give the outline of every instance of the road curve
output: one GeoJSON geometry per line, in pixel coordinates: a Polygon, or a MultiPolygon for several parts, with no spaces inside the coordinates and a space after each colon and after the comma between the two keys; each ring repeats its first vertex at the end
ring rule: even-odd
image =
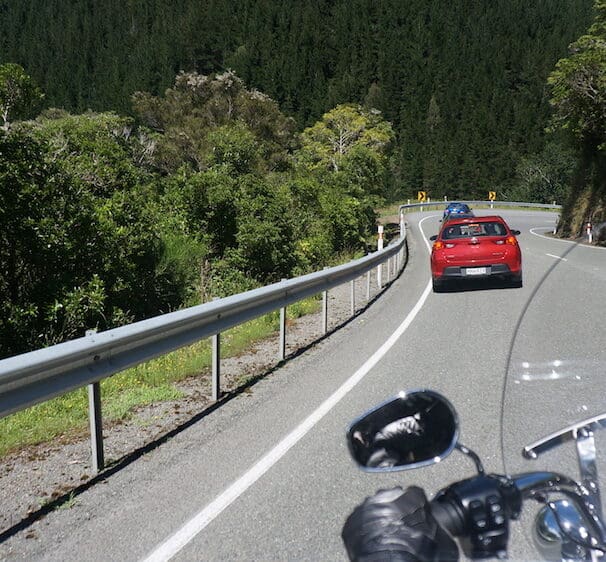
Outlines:
{"type": "MultiPolygon", "coordinates": [[[[540,212],[500,211],[512,227],[519,229],[524,263],[524,287],[519,289],[480,285],[437,294],[430,291],[427,238],[438,231],[438,212],[409,215],[409,264],[401,276],[366,312],[301,356],[295,358],[254,386],[252,392],[234,399],[166,443],[77,497],[72,508],[54,511],[27,531],[0,544],[0,556],[7,560],[346,560],[339,533],[346,515],[363,498],[380,487],[414,484],[424,486],[430,495],[453,480],[474,474],[471,462],[456,453],[439,465],[415,472],[369,475],[357,471],[348,456],[343,432],[349,421],[371,406],[403,389],[427,387],[443,392],[455,405],[461,421],[461,441],[479,453],[490,471],[534,469],[523,465],[519,457],[520,446],[564,424],[559,422],[599,408],[604,384],[598,370],[605,365],[599,322],[585,323],[588,310],[596,320],[605,316],[606,250],[568,244],[541,234],[552,229],[556,215],[540,212]],[[544,362],[564,361],[572,357],[576,366],[573,375],[541,379],[544,362]],[[582,386],[584,398],[578,402],[569,398],[582,386]],[[583,367],[582,385],[574,376],[583,367]]],[[[535,557],[524,532],[516,530],[512,552],[514,558],[535,557]]]]}

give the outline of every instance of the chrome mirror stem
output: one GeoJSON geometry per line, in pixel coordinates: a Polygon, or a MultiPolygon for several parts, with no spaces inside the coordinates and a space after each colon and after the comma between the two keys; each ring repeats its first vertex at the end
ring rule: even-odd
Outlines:
{"type": "Polygon", "coordinates": [[[591,428],[586,427],[575,430],[576,445],[582,484],[586,491],[586,502],[592,505],[594,513],[602,520],[602,507],[600,495],[598,473],[596,461],[596,450],[594,434],[591,428]]]}

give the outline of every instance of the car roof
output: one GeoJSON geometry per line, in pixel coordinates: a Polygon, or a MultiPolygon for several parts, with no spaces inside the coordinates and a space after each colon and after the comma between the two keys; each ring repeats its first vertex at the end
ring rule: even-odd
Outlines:
{"type": "Polygon", "coordinates": [[[467,207],[468,209],[468,205],[466,203],[456,202],[452,202],[447,205],[446,209],[461,207],[467,207]]]}
{"type": "Polygon", "coordinates": [[[496,215],[490,215],[488,216],[462,217],[458,216],[454,216],[447,221],[450,226],[454,224],[463,224],[483,222],[500,222],[504,224],[507,224],[504,219],[500,216],[496,215]]]}

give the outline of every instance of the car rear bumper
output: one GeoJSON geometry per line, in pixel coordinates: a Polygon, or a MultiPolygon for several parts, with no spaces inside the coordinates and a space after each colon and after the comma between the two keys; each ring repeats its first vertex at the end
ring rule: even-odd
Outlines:
{"type": "Polygon", "coordinates": [[[442,280],[449,279],[467,279],[493,277],[512,277],[520,274],[521,268],[515,271],[511,269],[509,265],[504,263],[493,264],[480,266],[450,266],[444,267],[440,275],[434,275],[434,279],[438,279],[442,280]]]}

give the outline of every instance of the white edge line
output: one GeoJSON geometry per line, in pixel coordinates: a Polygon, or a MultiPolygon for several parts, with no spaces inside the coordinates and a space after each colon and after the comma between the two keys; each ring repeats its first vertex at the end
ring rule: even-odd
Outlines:
{"type": "Polygon", "coordinates": [[[431,247],[429,241],[425,235],[425,234],[421,226],[424,221],[431,218],[439,217],[441,215],[431,215],[426,217],[425,217],[419,221],[419,228],[421,231],[423,235],[423,239],[426,245],[428,252],[431,253],[431,247]]]}
{"type": "MultiPolygon", "coordinates": [[[[582,244],[578,242],[551,237],[545,236],[534,231],[536,230],[546,228],[544,227],[536,227],[531,229],[530,228],[530,233],[538,237],[553,241],[575,245],[581,248],[584,248],[598,250],[605,250],[606,248],[604,247],[590,245],[582,244]]],[[[552,230],[551,228],[547,230],[552,230]]]]}
{"type": "MultiPolygon", "coordinates": [[[[214,500],[193,517],[145,558],[143,562],[153,562],[168,561],[189,543],[199,533],[275,464],[325,416],[348,392],[354,388],[391,348],[407,329],[421,309],[431,290],[431,281],[425,288],[420,298],[404,320],[393,333],[369,359],[307,418],[237,480],[226,489],[214,500]]],[[[419,224],[425,220],[432,217],[425,217],[419,224]]],[[[425,240],[428,249],[430,244],[425,240]]]]}

